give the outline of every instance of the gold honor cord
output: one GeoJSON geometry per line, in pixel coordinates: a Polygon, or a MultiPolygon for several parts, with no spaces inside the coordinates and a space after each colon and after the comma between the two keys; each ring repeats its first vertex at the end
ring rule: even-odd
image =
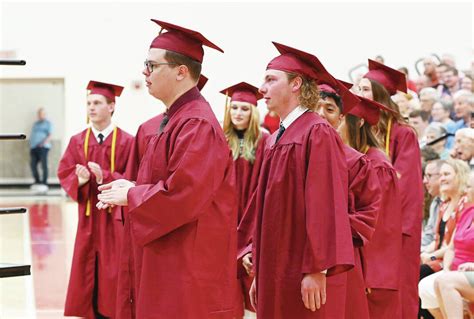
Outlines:
{"type": "Polygon", "coordinates": [[[389,118],[387,129],[386,137],[385,142],[385,151],[386,155],[390,158],[390,139],[392,123],[392,118],[389,118]]]}
{"type": "MultiPolygon", "coordinates": [[[[110,165],[112,174],[115,170],[115,159],[116,147],[117,131],[117,127],[115,127],[113,131],[112,142],[111,157],[111,161],[110,165]]],[[[90,136],[91,132],[90,126],[87,130],[84,145],[84,153],[86,161],[88,160],[88,149],[90,136]]],[[[87,200],[86,209],[86,216],[90,216],[91,208],[91,204],[90,199],[87,200]]],[[[112,213],[111,208],[108,209],[109,213],[112,213]]]]}
{"type": "MultiPolygon", "coordinates": [[[[84,153],[86,161],[87,163],[88,155],[88,149],[90,136],[91,132],[91,128],[89,127],[87,130],[84,145],[84,153]]],[[[85,215],[88,216],[90,216],[91,206],[90,199],[88,198],[86,206],[86,211],[85,215]]]]}
{"type": "Polygon", "coordinates": [[[363,154],[367,154],[368,151],[370,147],[368,146],[370,145],[366,145],[363,150],[362,152],[363,154]]]}

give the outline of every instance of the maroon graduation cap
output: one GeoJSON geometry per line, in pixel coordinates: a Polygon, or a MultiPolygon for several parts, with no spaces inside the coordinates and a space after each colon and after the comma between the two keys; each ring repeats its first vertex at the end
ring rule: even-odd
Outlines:
{"type": "Polygon", "coordinates": [[[359,96],[360,102],[348,112],[345,112],[356,116],[362,118],[366,121],[371,125],[375,125],[378,123],[380,116],[380,111],[382,110],[390,112],[394,112],[382,104],[372,100],[359,96]]]}
{"type": "Polygon", "coordinates": [[[227,96],[231,97],[231,101],[246,102],[256,106],[258,101],[264,96],[260,93],[258,88],[252,85],[245,82],[241,82],[237,84],[220,91],[220,93],[224,94],[227,96]]]}
{"type": "Polygon", "coordinates": [[[110,100],[114,102],[115,102],[115,97],[119,97],[123,91],[124,87],[112,84],[97,81],[93,81],[91,80],[87,86],[87,90],[89,90],[89,94],[99,94],[104,96],[110,100]]]}
{"type": "Polygon", "coordinates": [[[388,92],[392,95],[396,94],[397,91],[401,91],[407,93],[406,75],[399,71],[391,68],[383,64],[370,59],[369,60],[369,72],[364,75],[364,77],[378,82],[386,88],[388,92]]]}
{"type": "Polygon", "coordinates": [[[207,46],[221,52],[225,52],[216,45],[204,37],[201,33],[159,20],[151,19],[154,22],[158,24],[162,28],[159,35],[151,42],[150,48],[157,48],[177,52],[201,63],[202,63],[204,53],[203,46],[207,46]],[[168,32],[162,33],[163,30],[167,30],[168,32]]]}

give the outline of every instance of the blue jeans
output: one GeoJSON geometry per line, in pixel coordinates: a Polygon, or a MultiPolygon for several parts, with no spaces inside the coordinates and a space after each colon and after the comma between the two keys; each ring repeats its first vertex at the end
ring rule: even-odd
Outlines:
{"type": "Polygon", "coordinates": [[[39,147],[37,147],[30,150],[30,154],[31,160],[30,164],[32,172],[35,182],[35,184],[47,184],[48,170],[47,160],[47,156],[49,151],[49,148],[39,147]],[[43,174],[43,178],[40,180],[39,174],[38,171],[38,163],[41,163],[41,166],[43,174]]]}

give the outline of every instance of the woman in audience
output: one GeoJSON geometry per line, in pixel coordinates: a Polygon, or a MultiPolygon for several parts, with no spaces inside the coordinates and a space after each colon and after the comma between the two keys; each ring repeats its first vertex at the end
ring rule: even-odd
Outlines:
{"type": "Polygon", "coordinates": [[[444,270],[429,276],[422,280],[419,285],[420,297],[422,300],[422,307],[428,309],[433,314],[435,318],[463,318],[463,298],[474,302],[474,206],[474,173],[471,172],[467,189],[468,199],[468,207],[462,212],[456,227],[454,238],[450,243],[444,255],[444,270]]]}

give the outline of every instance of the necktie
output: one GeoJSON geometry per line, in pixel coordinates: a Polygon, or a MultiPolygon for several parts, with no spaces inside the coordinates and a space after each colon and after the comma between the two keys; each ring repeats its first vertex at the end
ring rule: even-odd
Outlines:
{"type": "Polygon", "coordinates": [[[159,132],[161,133],[168,122],[169,120],[168,116],[165,114],[161,123],[160,124],[159,132]]]}
{"type": "Polygon", "coordinates": [[[99,140],[99,145],[101,145],[103,143],[104,135],[101,133],[98,134],[99,140]]]}
{"type": "Polygon", "coordinates": [[[276,139],[275,144],[276,144],[283,134],[285,130],[285,128],[281,123],[280,126],[276,139]]]}

